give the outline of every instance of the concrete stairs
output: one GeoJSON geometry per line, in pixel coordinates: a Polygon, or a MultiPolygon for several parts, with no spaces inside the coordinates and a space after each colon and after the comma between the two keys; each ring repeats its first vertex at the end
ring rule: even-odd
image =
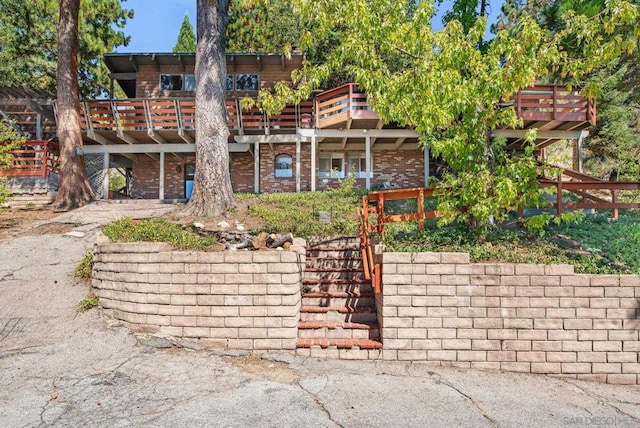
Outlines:
{"type": "Polygon", "coordinates": [[[301,316],[298,328],[298,353],[314,356],[350,358],[369,358],[368,350],[381,350],[380,333],[377,318],[375,299],[370,280],[365,280],[358,237],[339,237],[333,239],[311,242],[307,248],[305,275],[303,282],[301,316]]]}

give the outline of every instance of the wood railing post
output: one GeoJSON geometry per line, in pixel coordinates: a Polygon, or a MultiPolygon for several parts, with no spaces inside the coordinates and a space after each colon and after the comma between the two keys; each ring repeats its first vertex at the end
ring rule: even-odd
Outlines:
{"type": "Polygon", "coordinates": [[[420,232],[424,232],[424,189],[420,188],[418,195],[417,208],[418,206],[418,227],[420,231],[420,232]]]}
{"type": "Polygon", "coordinates": [[[380,196],[376,210],[377,210],[377,223],[378,233],[382,236],[384,232],[384,194],[380,194],[380,196]]]}
{"type": "Polygon", "coordinates": [[[353,85],[351,82],[348,86],[348,95],[347,106],[348,110],[347,111],[348,115],[347,118],[349,119],[351,118],[351,114],[353,99],[353,85]]]}
{"type": "Polygon", "coordinates": [[[47,177],[47,166],[46,162],[47,152],[47,142],[41,141],[42,147],[42,153],[40,169],[41,169],[41,175],[43,178],[47,177]]]}
{"type": "Polygon", "coordinates": [[[562,191],[563,193],[562,186],[562,173],[559,173],[558,177],[557,186],[557,214],[559,217],[562,213],[563,209],[562,204],[563,204],[562,191]]]}
{"type": "Polygon", "coordinates": [[[556,120],[557,114],[557,105],[558,89],[557,85],[554,85],[553,88],[553,97],[552,116],[552,120],[556,120]]]}
{"type": "MultiPolygon", "coordinates": [[[[617,204],[617,196],[618,192],[617,190],[613,190],[611,191],[612,195],[612,202],[613,204],[617,204]]],[[[619,209],[617,208],[613,208],[613,219],[618,220],[619,216],[619,209]]]]}
{"type": "Polygon", "coordinates": [[[516,111],[517,117],[521,117],[522,116],[521,112],[522,108],[521,107],[521,91],[518,91],[516,95],[516,111]]]}

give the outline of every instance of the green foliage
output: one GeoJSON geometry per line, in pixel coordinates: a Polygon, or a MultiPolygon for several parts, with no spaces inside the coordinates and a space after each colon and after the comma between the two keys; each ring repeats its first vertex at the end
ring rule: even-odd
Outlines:
{"type": "Polygon", "coordinates": [[[196,49],[196,38],[193,27],[189,19],[188,15],[185,15],[180,30],[176,44],[173,48],[173,53],[195,53],[196,49]]]}
{"type": "Polygon", "coordinates": [[[294,10],[300,13],[302,27],[309,29],[302,34],[300,46],[303,50],[332,34],[341,34],[335,46],[329,46],[322,64],[307,64],[303,72],[295,75],[297,89],[278,88],[277,94],[260,93],[261,100],[266,110],[281,108],[282,103],[275,102],[274,98],[296,101],[305,98],[333,74],[343,71],[367,92],[371,103],[383,120],[414,128],[422,135],[421,144],[430,146],[433,156],[440,156],[451,169],[439,185],[447,189],[439,209],[446,213],[445,223],[461,221],[479,225],[504,218],[506,212],[531,203],[537,196],[535,162],[531,146],[516,159],[506,150],[504,142],[490,139],[491,132],[498,127],[516,127],[521,123],[512,108],[498,107],[519,90],[535,83],[538,78],[553,73],[563,79],[576,80],[625,51],[635,49],[630,37],[623,37],[628,28],[638,29],[638,10],[628,2],[620,0],[608,2],[602,12],[591,18],[568,11],[563,16],[567,25],[555,33],[547,32],[531,16],[523,15],[512,29],[499,31],[488,47],[481,44],[486,26],[486,18],[480,17],[468,30],[457,20],[450,21],[442,31],[432,31],[432,22],[435,10],[433,1],[421,1],[412,13],[407,13],[405,0],[352,0],[337,2],[319,2],[315,0],[293,0],[294,10]],[[564,48],[566,41],[580,39],[576,56],[570,56],[564,48]],[[604,37],[615,33],[621,37],[604,37]]]}
{"type": "Polygon", "coordinates": [[[231,1],[229,7],[227,33],[227,50],[231,52],[288,52],[296,42],[300,34],[300,28],[298,18],[294,12],[290,2],[282,0],[264,2],[246,1],[231,1]]]}
{"type": "Polygon", "coordinates": [[[92,250],[89,250],[82,258],[80,262],[76,268],[74,272],[74,277],[81,280],[87,280],[91,279],[92,275],[92,270],[94,262],[94,255],[92,250]]]}
{"type": "Polygon", "coordinates": [[[94,291],[89,291],[87,297],[79,302],[78,306],[78,310],[80,313],[84,313],[97,306],[98,304],[98,297],[92,292],[94,291]]]}
{"type": "Polygon", "coordinates": [[[291,232],[295,237],[325,236],[333,236],[337,234],[357,234],[357,221],[355,215],[355,207],[360,204],[362,193],[353,190],[352,180],[346,179],[339,188],[322,192],[284,193],[280,193],[253,195],[238,195],[238,200],[241,204],[249,198],[257,198],[257,203],[250,205],[249,213],[264,222],[264,227],[267,232],[284,233],[291,232]],[[331,223],[323,223],[318,220],[317,212],[328,212],[331,216],[331,223]]]}
{"type": "Polygon", "coordinates": [[[473,262],[501,262],[555,264],[573,264],[576,272],[600,274],[640,274],[640,225],[638,213],[629,212],[616,222],[604,217],[585,218],[582,222],[562,222],[558,225],[553,222],[545,227],[544,238],[536,233],[532,234],[523,229],[510,229],[499,227],[485,227],[474,229],[459,225],[437,228],[434,222],[427,222],[427,229],[422,233],[415,233],[415,226],[405,223],[392,224],[386,227],[385,242],[388,251],[414,252],[427,251],[457,251],[468,252],[473,262]],[[565,242],[575,242],[579,247],[570,246],[565,242]]]}
{"type": "Polygon", "coordinates": [[[155,219],[133,220],[127,217],[121,219],[107,224],[103,229],[103,233],[112,240],[118,242],[134,242],[139,241],[162,242],[166,242],[179,249],[185,249],[206,250],[213,246],[216,242],[215,238],[211,237],[202,237],[192,231],[177,224],[171,223],[164,219],[155,219]]]}
{"type": "Polygon", "coordinates": [[[109,172],[109,189],[113,191],[117,191],[126,186],[126,179],[119,170],[115,169],[111,169],[109,172]]]}
{"type": "MultiPolygon", "coordinates": [[[[59,7],[59,0],[0,0],[0,60],[0,86],[23,86],[40,88],[54,94],[56,93],[57,30],[59,7]]],[[[123,8],[120,0],[87,0],[80,3],[79,42],[79,56],[80,68],[78,72],[81,96],[87,97],[101,95],[108,86],[108,71],[102,61],[102,54],[112,52],[117,46],[126,46],[129,40],[121,30],[125,25],[127,20],[133,18],[133,11],[123,8]]]]}
{"type": "MultiPolygon", "coordinates": [[[[6,169],[11,163],[12,157],[11,150],[16,150],[25,139],[18,134],[14,129],[7,124],[4,120],[0,120],[0,169],[6,169]]],[[[0,180],[0,204],[4,203],[10,195],[10,192],[6,185],[6,180],[3,176],[0,180]]]]}
{"type": "MultiPolygon", "coordinates": [[[[597,96],[597,126],[591,130],[590,135],[584,142],[585,154],[585,172],[602,178],[616,180],[640,180],[640,131],[637,127],[640,123],[640,94],[638,80],[640,72],[637,48],[638,24],[632,23],[606,27],[600,34],[586,33],[582,38],[568,32],[561,42],[562,47],[571,57],[582,58],[590,62],[589,53],[593,50],[598,51],[598,46],[586,47],[592,37],[597,37],[604,42],[616,39],[622,41],[617,47],[618,51],[611,53],[609,61],[605,56],[600,64],[576,83],[591,89],[593,94],[597,96]]],[[[574,16],[576,21],[592,20],[601,14],[606,13],[605,0],[580,1],[576,0],[559,0],[540,2],[524,2],[517,0],[510,0],[503,4],[502,13],[494,30],[498,28],[510,31],[517,27],[518,19],[524,15],[532,16],[541,27],[550,34],[557,34],[563,32],[568,28],[566,16],[574,16]]],[[[609,6],[632,8],[635,2],[636,14],[640,4],[637,0],[627,3],[611,2],[609,6]]],[[[552,74],[550,79],[562,77],[552,74]]]]}

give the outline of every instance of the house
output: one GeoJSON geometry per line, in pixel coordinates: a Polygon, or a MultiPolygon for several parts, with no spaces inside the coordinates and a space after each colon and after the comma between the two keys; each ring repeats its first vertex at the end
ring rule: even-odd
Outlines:
{"type": "MultiPolygon", "coordinates": [[[[384,123],[367,102],[367,96],[354,84],[347,84],[314,94],[313,98],[298,105],[289,105],[278,115],[266,115],[256,108],[241,109],[241,98],[255,96],[260,88],[271,88],[279,81],[288,81],[293,70],[301,67],[304,55],[296,52],[289,57],[279,54],[254,54],[228,53],[227,58],[227,116],[230,133],[229,145],[231,179],[234,192],[288,192],[313,191],[336,187],[347,175],[354,174],[358,187],[369,189],[389,182],[395,187],[415,187],[427,185],[434,168],[428,151],[418,147],[418,135],[415,130],[384,123]]],[[[195,54],[146,53],[142,54],[105,54],[104,61],[110,72],[112,94],[116,83],[126,95],[126,99],[84,100],[81,107],[81,124],[85,142],[84,151],[89,178],[97,194],[104,197],[108,194],[108,168],[118,168],[127,174],[129,195],[134,198],[165,199],[182,199],[190,197],[195,169],[195,54]]],[[[560,139],[571,139],[580,142],[586,135],[586,129],[595,122],[595,104],[576,92],[560,86],[543,86],[521,91],[513,101],[517,112],[525,121],[524,129],[497,130],[495,135],[506,137],[514,147],[521,143],[526,128],[539,128],[539,150],[560,139]]]]}

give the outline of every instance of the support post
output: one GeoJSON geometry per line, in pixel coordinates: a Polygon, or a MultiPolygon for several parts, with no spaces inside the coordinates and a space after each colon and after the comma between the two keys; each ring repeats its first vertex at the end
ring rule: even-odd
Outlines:
{"type": "Polygon", "coordinates": [[[159,155],[160,155],[159,162],[160,166],[159,171],[159,199],[164,201],[165,197],[165,152],[161,151],[159,155]]]}
{"type": "Polygon", "coordinates": [[[109,171],[110,155],[107,151],[103,155],[103,180],[102,187],[103,199],[108,199],[109,193],[109,171]]]}
{"type": "Polygon", "coordinates": [[[300,193],[301,189],[301,168],[300,164],[301,160],[301,142],[299,137],[297,137],[296,140],[296,165],[295,169],[296,187],[296,192],[300,193]]]}
{"type": "Polygon", "coordinates": [[[424,185],[425,187],[429,187],[430,165],[430,149],[428,145],[424,145],[424,185]]]}
{"type": "Polygon", "coordinates": [[[254,193],[260,193],[260,148],[259,143],[257,140],[254,144],[254,193]]]}
{"type": "Polygon", "coordinates": [[[365,159],[366,169],[365,188],[370,191],[371,185],[371,170],[372,172],[371,163],[371,139],[368,133],[365,137],[365,159]]]}
{"type": "Polygon", "coordinates": [[[36,117],[36,138],[37,140],[41,140],[43,139],[42,114],[38,113],[36,117]]]}
{"type": "Polygon", "coordinates": [[[316,148],[317,150],[316,143],[316,137],[314,132],[311,137],[311,191],[314,192],[316,191],[316,155],[317,157],[316,148]]]}

